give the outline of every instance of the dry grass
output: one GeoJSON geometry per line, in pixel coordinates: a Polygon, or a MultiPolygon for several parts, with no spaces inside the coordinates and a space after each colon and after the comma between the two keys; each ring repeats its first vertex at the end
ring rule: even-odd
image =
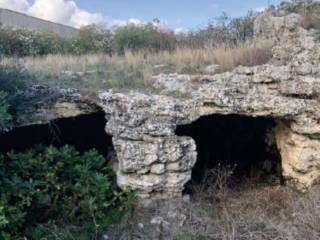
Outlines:
{"type": "Polygon", "coordinates": [[[201,73],[204,67],[213,64],[219,64],[222,72],[229,71],[240,65],[247,66],[251,66],[264,64],[270,59],[271,55],[270,49],[271,47],[269,42],[251,43],[242,43],[238,46],[233,48],[226,46],[221,46],[216,48],[200,49],[186,49],[188,48],[178,49],[174,53],[166,52],[161,52],[157,54],[146,54],[140,53],[138,54],[126,53],[125,57],[125,61],[129,63],[129,65],[139,65],[143,63],[150,65],[163,64],[175,66],[175,71],[181,73],[201,73]]]}
{"type": "Polygon", "coordinates": [[[17,62],[29,69],[36,70],[46,70],[55,73],[67,70],[82,71],[86,71],[91,66],[96,65],[119,64],[125,64],[131,67],[135,67],[143,65],[152,67],[153,66],[163,64],[167,65],[171,64],[175,66],[175,71],[180,72],[185,72],[189,67],[191,71],[200,71],[200,68],[212,64],[216,64],[220,65],[222,71],[228,71],[240,65],[249,66],[260,65],[268,61],[271,56],[270,48],[271,48],[270,42],[250,42],[241,44],[236,47],[221,46],[216,48],[198,49],[180,48],[173,52],[163,51],[155,54],[142,52],[138,53],[126,52],[124,56],[118,56],[110,57],[107,55],[98,55],[100,54],[76,56],[68,55],[50,55],[43,57],[28,57],[17,60],[9,59],[4,59],[3,63],[17,62]]]}
{"type": "Polygon", "coordinates": [[[221,46],[217,48],[203,49],[178,49],[174,52],[161,52],[156,54],[146,53],[136,53],[126,52],[124,56],[117,56],[111,57],[100,54],[79,56],[51,55],[43,57],[28,57],[20,59],[3,59],[1,64],[17,64],[21,65],[34,74],[37,81],[42,84],[48,83],[54,85],[72,87],[94,91],[100,89],[113,88],[128,89],[140,87],[144,89],[149,85],[152,76],[161,73],[202,73],[205,67],[212,64],[216,64],[220,65],[220,72],[229,71],[240,65],[249,66],[260,65],[266,63],[271,57],[271,47],[269,42],[251,42],[245,43],[233,48],[225,46],[221,46]]]}
{"type": "Polygon", "coordinates": [[[134,213],[125,220],[122,226],[117,226],[117,231],[109,232],[109,239],[156,239],[193,240],[289,240],[313,240],[320,239],[320,188],[316,188],[307,194],[298,193],[287,187],[278,185],[258,184],[247,181],[236,187],[228,188],[227,181],[230,171],[220,171],[219,176],[214,172],[215,179],[207,179],[207,183],[206,191],[194,191],[190,202],[183,201],[159,202],[147,208],[137,208],[134,213]],[[156,226],[150,224],[150,220],[156,216],[163,216],[163,224],[156,226]],[[140,228],[136,225],[140,224],[140,228]]]}

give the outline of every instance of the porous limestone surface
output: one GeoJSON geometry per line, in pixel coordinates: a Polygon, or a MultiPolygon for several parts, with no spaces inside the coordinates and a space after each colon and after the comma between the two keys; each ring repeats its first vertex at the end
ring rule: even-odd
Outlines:
{"type": "Polygon", "coordinates": [[[14,127],[19,127],[37,124],[46,124],[54,120],[64,118],[70,118],[97,112],[101,110],[96,103],[96,102],[85,98],[81,94],[77,89],[69,88],[63,89],[50,87],[42,85],[33,85],[25,91],[23,97],[24,101],[29,104],[22,109],[19,109],[19,113],[18,111],[15,122],[14,127]]]}
{"type": "Polygon", "coordinates": [[[307,189],[320,181],[320,106],[319,102],[320,86],[320,43],[313,38],[313,30],[307,30],[301,27],[301,16],[294,13],[290,13],[281,8],[277,10],[271,9],[258,16],[255,25],[255,33],[257,40],[267,40],[273,43],[273,57],[268,64],[252,67],[238,67],[231,72],[211,75],[163,75],[156,77],[156,86],[163,91],[156,95],[134,92],[127,93],[101,92],[99,105],[105,110],[107,121],[106,132],[113,136],[113,141],[118,160],[117,174],[119,187],[128,186],[137,191],[140,196],[146,198],[171,198],[181,196],[184,186],[191,178],[191,171],[197,159],[196,145],[194,140],[189,137],[175,136],[175,130],[178,125],[191,123],[203,116],[214,114],[236,114],[254,117],[262,116],[274,118],[278,124],[275,130],[277,143],[282,159],[283,176],[301,189],[307,189]],[[169,93],[173,88],[178,93],[180,89],[185,97],[176,97],[169,93]]]}

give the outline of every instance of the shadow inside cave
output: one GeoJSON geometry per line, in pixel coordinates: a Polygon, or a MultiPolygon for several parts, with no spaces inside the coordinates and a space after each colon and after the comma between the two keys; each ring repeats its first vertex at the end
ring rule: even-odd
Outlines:
{"type": "Polygon", "coordinates": [[[68,118],[59,119],[52,121],[48,124],[31,125],[29,126],[19,127],[10,131],[0,135],[0,153],[6,153],[13,150],[17,152],[21,152],[34,147],[40,144],[46,146],[52,145],[57,147],[61,147],[65,145],[70,145],[76,148],[81,153],[85,152],[91,149],[96,149],[101,154],[106,157],[112,148],[112,138],[105,131],[106,119],[103,111],[99,111],[99,112],[68,118]]]}
{"type": "Polygon", "coordinates": [[[212,115],[202,117],[196,121],[188,125],[181,125],[177,127],[176,134],[180,136],[190,136],[196,141],[198,156],[197,162],[193,169],[192,176],[192,181],[199,184],[203,179],[208,169],[221,168],[231,168],[233,171],[232,177],[237,181],[244,179],[255,179],[259,181],[269,176],[275,176],[282,183],[281,170],[281,158],[277,147],[273,130],[276,124],[274,119],[259,117],[255,118],[238,115],[212,115]]]}

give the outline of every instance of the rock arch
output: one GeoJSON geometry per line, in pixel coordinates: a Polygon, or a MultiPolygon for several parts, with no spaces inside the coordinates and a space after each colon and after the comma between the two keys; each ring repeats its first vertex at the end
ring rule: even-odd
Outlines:
{"type": "Polygon", "coordinates": [[[155,78],[156,85],[162,90],[161,94],[155,95],[136,92],[124,93],[105,92],[100,94],[100,106],[104,109],[108,122],[105,130],[113,136],[113,141],[119,162],[117,172],[119,186],[129,186],[137,191],[143,198],[168,198],[180,196],[185,184],[191,177],[191,171],[197,159],[196,145],[194,140],[190,137],[176,136],[175,131],[178,125],[189,124],[204,116],[215,114],[225,115],[230,114],[244,115],[250,117],[264,117],[277,119],[276,136],[277,144],[282,158],[283,176],[300,189],[307,189],[320,181],[320,106],[319,102],[320,90],[320,44],[315,41],[311,31],[304,29],[300,26],[301,17],[282,8],[276,11],[272,9],[259,16],[256,21],[255,32],[257,37],[270,41],[273,45],[273,59],[268,63],[260,66],[250,67],[238,67],[231,72],[212,75],[160,75],[155,78]],[[172,91],[182,93],[173,95],[172,91]]]}

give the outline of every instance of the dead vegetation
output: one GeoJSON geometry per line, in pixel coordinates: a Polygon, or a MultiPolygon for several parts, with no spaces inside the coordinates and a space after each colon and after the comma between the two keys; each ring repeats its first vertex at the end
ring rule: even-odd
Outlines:
{"type": "Polygon", "coordinates": [[[220,65],[219,72],[229,71],[240,65],[249,66],[260,65],[268,62],[271,57],[271,47],[269,42],[247,42],[234,47],[222,46],[213,48],[201,49],[180,48],[173,52],[164,51],[157,53],[149,53],[139,52],[137,53],[127,52],[122,56],[112,56],[95,54],[91,55],[74,56],[70,55],[51,55],[40,57],[29,57],[17,59],[11,58],[6,58],[2,60],[2,65],[17,65],[22,66],[33,75],[32,83],[36,83],[61,87],[74,87],[82,90],[86,92],[95,92],[102,89],[149,89],[152,84],[151,82],[152,76],[162,73],[186,73],[190,74],[199,73],[203,73],[205,68],[209,65],[216,64],[220,65]]]}
{"type": "Polygon", "coordinates": [[[123,225],[118,226],[107,234],[108,239],[156,239],[193,240],[270,240],[298,240],[302,239],[311,240],[320,239],[320,189],[316,188],[305,194],[296,192],[288,187],[267,183],[258,183],[247,180],[236,186],[229,183],[231,174],[230,170],[219,170],[215,169],[201,186],[196,185],[190,201],[180,200],[175,200],[165,203],[161,201],[146,208],[139,207],[124,220],[123,225]]]}

